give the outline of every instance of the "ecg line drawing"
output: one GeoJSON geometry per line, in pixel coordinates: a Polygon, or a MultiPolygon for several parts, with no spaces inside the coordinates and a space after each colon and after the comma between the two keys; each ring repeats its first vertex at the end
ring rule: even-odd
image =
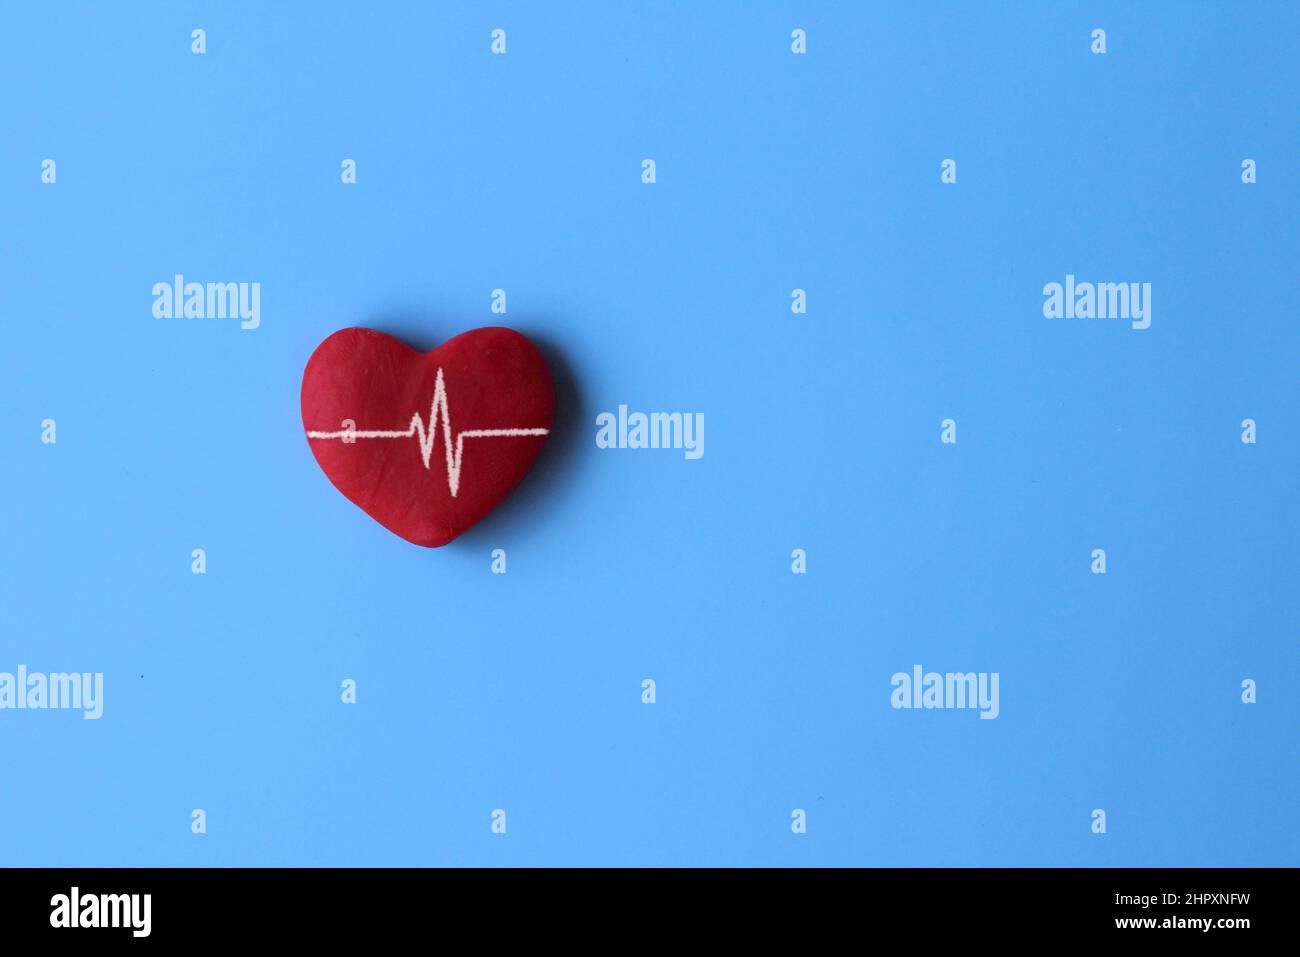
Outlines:
{"type": "Polygon", "coordinates": [[[460,479],[465,438],[519,437],[548,435],[549,428],[510,428],[465,430],[455,434],[454,442],[447,396],[442,369],[438,368],[427,428],[418,411],[413,414],[408,427],[404,430],[357,430],[352,419],[343,419],[343,428],[337,431],[307,431],[308,439],[338,439],[349,445],[360,439],[382,439],[417,438],[425,469],[431,468],[432,455],[437,439],[437,426],[441,422],[449,490],[452,497],[457,497],[460,479]]]}

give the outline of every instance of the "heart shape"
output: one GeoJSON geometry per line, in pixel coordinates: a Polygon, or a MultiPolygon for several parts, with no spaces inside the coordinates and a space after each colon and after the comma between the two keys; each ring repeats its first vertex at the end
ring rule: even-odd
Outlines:
{"type": "Polygon", "coordinates": [[[512,492],[539,454],[554,421],[554,391],[546,362],[536,347],[523,335],[507,328],[491,327],[468,331],[423,354],[391,336],[366,328],[344,328],[325,339],[310,357],[302,379],[301,410],[308,441],[319,465],[337,489],[387,529],[415,544],[431,547],[443,546],[482,519],[512,492]]]}

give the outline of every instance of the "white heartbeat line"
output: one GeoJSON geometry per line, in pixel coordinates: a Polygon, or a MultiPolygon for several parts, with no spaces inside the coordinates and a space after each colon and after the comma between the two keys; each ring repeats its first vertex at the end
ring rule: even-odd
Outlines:
{"type": "Polygon", "coordinates": [[[357,430],[352,419],[343,419],[344,428],[338,431],[307,431],[309,439],[340,439],[347,445],[359,439],[392,439],[417,437],[425,469],[431,468],[431,459],[437,436],[437,424],[441,422],[449,489],[452,497],[457,497],[460,480],[464,442],[468,438],[543,436],[550,432],[544,428],[517,428],[465,430],[455,434],[454,444],[443,371],[438,369],[427,428],[418,411],[413,414],[408,428],[404,430],[357,430]]]}

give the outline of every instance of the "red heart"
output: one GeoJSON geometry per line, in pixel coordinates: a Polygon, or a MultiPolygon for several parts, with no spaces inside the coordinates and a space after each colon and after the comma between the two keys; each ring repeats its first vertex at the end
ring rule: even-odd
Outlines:
{"type": "Polygon", "coordinates": [[[346,328],[331,335],[313,352],[304,372],[301,394],[302,417],[310,446],[325,475],[348,498],[389,530],[416,544],[433,548],[447,543],[485,517],[518,484],[540,452],[554,420],[554,391],[545,360],[528,338],[507,328],[491,327],[467,331],[428,353],[419,353],[389,335],[365,328],[346,328]]]}

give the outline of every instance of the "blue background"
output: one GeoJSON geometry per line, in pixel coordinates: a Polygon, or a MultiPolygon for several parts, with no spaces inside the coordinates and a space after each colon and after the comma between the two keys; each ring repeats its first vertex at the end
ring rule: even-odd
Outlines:
{"type": "Polygon", "coordinates": [[[1290,4],[392,4],[12,5],[0,30],[0,359],[3,534],[0,670],[105,672],[105,714],[0,711],[0,864],[1280,865],[1297,863],[1297,319],[1297,8],[1290,4]],[[424,348],[483,324],[496,287],[508,292],[507,323],[535,338],[551,358],[560,396],[558,427],[534,472],[501,510],[449,547],[427,552],[386,532],[329,486],[303,440],[297,394],[306,357],[334,329],[370,324],[424,348]],[[594,416],[619,405],[706,413],[706,456],[596,449],[594,416]],[[1001,673],[1001,716],[891,709],[889,676],[912,667],[1001,673]],[[151,286],[179,271],[191,280],[261,282],[262,325],[153,319],[151,286]],[[1153,325],[1043,319],[1041,288],[1065,277],[1153,283],[1153,325]],[[1108,575],[1089,574],[1092,548],[1108,550],[1108,575]],[[42,418],[58,420],[58,445],[40,444],[42,418]],[[508,550],[508,575],[489,574],[494,547],[508,550]],[[940,161],[958,160],[958,184],[940,184],[940,161]],[[1259,704],[1240,703],[1244,677],[1259,681],[1259,704]],[[1107,29],[1109,53],[1089,52],[1092,28],[1107,29]],[[794,287],[808,290],[808,315],[790,314],[794,287]],[[1258,185],[1240,183],[1242,158],[1258,161],[1258,185]],[[508,835],[490,833],[492,809],[508,810],[508,835]],[[1241,443],[1239,422],[1258,420],[1259,444],[1241,443]],[[791,834],[791,809],[808,810],[808,834],[791,834]],[[508,55],[489,53],[495,27],[508,30],[508,55]],[[793,28],[808,30],[808,54],[790,54],[793,28]],[[342,679],[358,681],[358,704],[339,703],[342,679]],[[808,574],[790,574],[794,547],[808,550],[808,574]],[[938,441],[945,417],[958,421],[958,445],[938,441]],[[358,184],[340,184],[342,159],[358,161],[358,184]],[[207,549],[207,576],[190,574],[194,547],[207,549]],[[39,182],[45,157],[58,160],[57,186],[39,182]],[[641,704],[642,678],[658,681],[658,704],[641,704]],[[191,834],[191,809],[207,810],[208,834],[191,834]],[[207,29],[207,54],[190,53],[192,28],[207,29]],[[1109,834],[1090,833],[1095,807],[1108,812],[1109,834]],[[658,161],[658,183],[640,183],[644,157],[658,161]]]}

